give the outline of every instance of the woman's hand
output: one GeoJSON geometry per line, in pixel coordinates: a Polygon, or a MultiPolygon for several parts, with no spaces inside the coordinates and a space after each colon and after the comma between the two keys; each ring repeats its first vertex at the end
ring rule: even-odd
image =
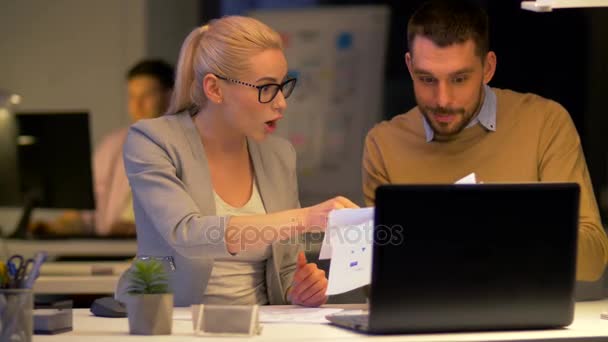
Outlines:
{"type": "Polygon", "coordinates": [[[324,232],[326,227],[328,215],[331,210],[346,208],[358,208],[358,206],[344,197],[339,196],[316,205],[308,207],[287,210],[264,215],[238,216],[234,216],[230,217],[226,224],[224,240],[225,239],[226,247],[229,253],[235,254],[247,249],[263,248],[277,241],[290,239],[307,232],[324,232]]]}
{"type": "Polygon", "coordinates": [[[307,231],[324,231],[327,225],[327,223],[329,212],[335,209],[352,208],[359,208],[359,206],[343,196],[338,196],[316,205],[306,208],[305,207],[306,212],[304,224],[307,231]]]}
{"type": "Polygon", "coordinates": [[[314,307],[319,306],[327,302],[326,292],[328,283],[324,270],[319,269],[315,263],[307,263],[304,252],[299,252],[296,267],[291,289],[288,293],[288,298],[292,304],[296,304],[305,306],[314,307]]]}

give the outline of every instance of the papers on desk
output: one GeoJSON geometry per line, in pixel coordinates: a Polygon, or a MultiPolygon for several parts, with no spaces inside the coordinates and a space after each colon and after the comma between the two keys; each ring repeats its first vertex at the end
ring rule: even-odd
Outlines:
{"type": "Polygon", "coordinates": [[[306,308],[300,307],[288,308],[272,306],[261,306],[259,313],[259,319],[261,323],[312,323],[316,324],[321,323],[329,323],[325,316],[343,311],[343,309],[335,308],[306,308]]]}
{"type": "MultiPolygon", "coordinates": [[[[323,323],[330,323],[325,318],[326,315],[334,314],[343,311],[343,309],[337,308],[317,308],[291,307],[267,305],[264,305],[259,307],[259,319],[260,323],[312,323],[316,324],[323,323]]],[[[190,309],[174,310],[173,317],[174,320],[179,320],[192,321],[192,314],[190,309]]]]}
{"type": "Polygon", "coordinates": [[[371,283],[371,269],[373,234],[373,225],[374,207],[367,208],[334,210],[330,212],[324,240],[322,245],[319,259],[331,259],[328,283],[327,296],[346,292],[371,283]]]}

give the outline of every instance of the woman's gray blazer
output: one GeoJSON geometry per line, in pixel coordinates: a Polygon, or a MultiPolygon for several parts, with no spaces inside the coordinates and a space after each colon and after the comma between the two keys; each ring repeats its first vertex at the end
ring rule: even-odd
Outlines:
{"type": "MultiPolygon", "coordinates": [[[[190,115],[184,113],[146,120],[141,120],[131,126],[124,147],[124,163],[132,191],[137,233],[137,256],[141,258],[150,257],[163,261],[169,271],[169,279],[176,306],[187,306],[191,304],[201,303],[212,268],[214,257],[230,257],[225,245],[225,233],[227,217],[217,217],[209,169],[201,138],[190,115]]],[[[260,143],[248,139],[248,147],[261,197],[267,213],[275,212],[299,207],[295,149],[284,139],[270,136],[260,143]]],[[[266,262],[266,281],[269,304],[286,304],[286,291],[292,281],[299,245],[294,243],[278,242],[272,245],[272,256],[266,262]]],[[[124,273],[117,286],[116,297],[124,302],[126,290],[126,278],[124,273]]]]}

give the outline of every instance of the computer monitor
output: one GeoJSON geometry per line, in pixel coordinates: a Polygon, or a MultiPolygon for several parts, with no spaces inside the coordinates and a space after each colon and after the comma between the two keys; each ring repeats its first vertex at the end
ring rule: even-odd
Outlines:
{"type": "Polygon", "coordinates": [[[37,112],[35,113],[18,113],[7,118],[6,124],[0,127],[0,135],[4,135],[5,131],[10,138],[1,140],[0,153],[0,175],[7,175],[7,179],[15,180],[17,186],[11,185],[0,193],[0,206],[23,206],[23,212],[17,228],[11,236],[17,238],[27,237],[27,227],[31,213],[34,208],[95,209],[91,161],[91,150],[88,112],[37,112]]]}

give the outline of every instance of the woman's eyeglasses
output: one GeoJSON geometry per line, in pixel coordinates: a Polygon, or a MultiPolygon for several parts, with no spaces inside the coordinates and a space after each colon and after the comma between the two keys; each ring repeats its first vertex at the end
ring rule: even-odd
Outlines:
{"type": "Polygon", "coordinates": [[[297,78],[292,78],[288,79],[281,84],[273,83],[266,84],[262,85],[256,85],[225,77],[215,74],[214,75],[220,79],[242,85],[258,89],[258,101],[261,103],[269,103],[275,98],[279,91],[281,91],[284,98],[288,98],[291,94],[296,84],[297,78]]]}

